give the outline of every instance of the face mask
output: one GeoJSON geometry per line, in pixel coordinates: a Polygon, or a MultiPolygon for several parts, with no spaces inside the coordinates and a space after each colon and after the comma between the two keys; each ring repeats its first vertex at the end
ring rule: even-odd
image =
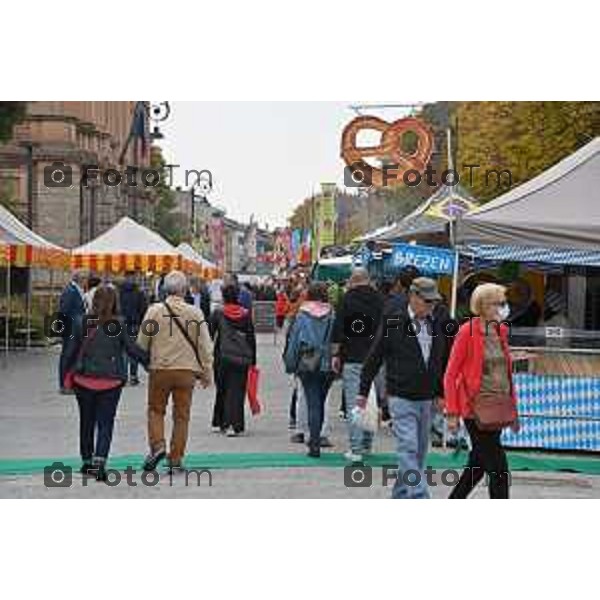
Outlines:
{"type": "Polygon", "coordinates": [[[498,312],[499,319],[502,321],[507,320],[510,315],[510,306],[507,304],[509,303],[505,303],[499,307],[498,312]]]}

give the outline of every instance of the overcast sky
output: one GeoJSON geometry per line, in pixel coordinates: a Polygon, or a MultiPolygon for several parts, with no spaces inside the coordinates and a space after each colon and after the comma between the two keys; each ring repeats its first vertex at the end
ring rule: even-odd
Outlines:
{"type": "MultiPolygon", "coordinates": [[[[227,215],[246,222],[253,213],[261,226],[267,223],[272,227],[285,224],[294,207],[314,190],[318,191],[320,182],[336,182],[343,186],[343,163],[340,158],[340,139],[343,128],[356,114],[349,107],[353,102],[183,102],[172,102],[172,112],[168,121],[161,125],[165,138],[161,144],[166,160],[183,166],[175,172],[175,185],[184,185],[184,169],[208,169],[213,173],[215,192],[210,201],[227,209],[227,215]]],[[[385,118],[391,116],[387,113],[378,115],[385,118]]]]}

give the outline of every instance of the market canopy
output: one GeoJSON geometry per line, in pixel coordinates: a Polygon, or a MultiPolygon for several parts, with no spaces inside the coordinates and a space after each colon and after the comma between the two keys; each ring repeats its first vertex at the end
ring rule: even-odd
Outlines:
{"type": "Polygon", "coordinates": [[[476,250],[480,246],[487,246],[487,253],[490,257],[490,245],[512,247],[512,255],[526,254],[531,261],[535,254],[526,249],[538,249],[538,259],[548,259],[548,252],[553,252],[564,261],[564,251],[584,251],[585,260],[598,260],[596,254],[600,247],[600,136],[585,146],[536,177],[466,215],[459,224],[458,242],[476,250]],[[558,256],[558,248],[563,250],[562,256],[558,256]]]}
{"type": "Polygon", "coordinates": [[[72,250],[72,258],[71,263],[74,268],[80,268],[98,272],[108,272],[119,273],[131,271],[158,272],[167,272],[173,269],[185,268],[184,259],[177,249],[157,233],[140,224],[128,217],[124,217],[111,228],[90,242],[72,250]]]}
{"type": "Polygon", "coordinates": [[[460,184],[454,186],[441,186],[432,196],[403,218],[393,227],[376,238],[382,241],[391,241],[406,240],[420,236],[440,234],[445,235],[448,230],[448,224],[451,220],[476,207],[476,203],[473,197],[464,190],[460,184]]]}
{"type": "Polygon", "coordinates": [[[215,264],[206,259],[189,244],[184,242],[177,247],[177,251],[182,255],[184,259],[198,267],[194,271],[199,271],[204,278],[213,278],[217,276],[217,269],[215,264]]]}
{"type": "Polygon", "coordinates": [[[0,265],[9,265],[19,267],[66,268],[68,264],[69,254],[65,249],[50,242],[24,225],[20,220],[4,207],[0,205],[0,265]]]}

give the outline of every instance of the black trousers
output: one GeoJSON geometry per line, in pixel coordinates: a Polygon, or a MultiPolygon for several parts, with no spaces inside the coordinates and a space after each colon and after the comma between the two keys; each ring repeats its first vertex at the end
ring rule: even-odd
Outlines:
{"type": "Polygon", "coordinates": [[[220,428],[224,430],[232,427],[237,434],[245,430],[244,407],[247,387],[248,367],[236,365],[225,361],[219,361],[215,368],[216,398],[213,413],[212,426],[220,428]]]}
{"type": "Polygon", "coordinates": [[[121,387],[104,391],[95,391],[77,387],[75,391],[80,413],[80,452],[83,462],[88,463],[95,457],[106,460],[109,454],[112,438],[116,413],[122,390],[121,387]]]}
{"type": "Polygon", "coordinates": [[[450,495],[450,499],[465,499],[481,481],[487,475],[489,494],[491,499],[509,499],[510,475],[505,451],[501,444],[501,431],[483,431],[478,428],[475,421],[470,419],[465,419],[465,425],[471,440],[472,448],[467,466],[458,483],[450,495]]]}

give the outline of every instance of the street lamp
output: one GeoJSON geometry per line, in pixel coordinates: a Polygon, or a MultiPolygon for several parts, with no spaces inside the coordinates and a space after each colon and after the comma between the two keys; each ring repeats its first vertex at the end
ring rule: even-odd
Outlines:
{"type": "Polygon", "coordinates": [[[164,139],[164,136],[160,130],[158,124],[165,121],[169,118],[171,111],[170,105],[168,101],[164,101],[160,102],[151,102],[148,110],[150,119],[155,123],[153,130],[150,134],[150,139],[153,141],[164,139]]]}

